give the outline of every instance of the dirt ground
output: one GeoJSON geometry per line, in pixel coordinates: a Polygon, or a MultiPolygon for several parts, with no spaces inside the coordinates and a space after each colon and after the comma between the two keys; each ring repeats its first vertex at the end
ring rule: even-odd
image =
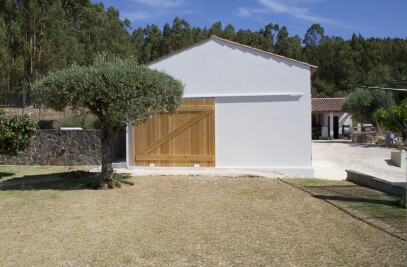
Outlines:
{"type": "MultiPolygon", "coordinates": [[[[310,185],[304,189],[288,184],[295,181],[264,178],[238,178],[157,176],[153,177],[134,177],[130,179],[135,185],[113,190],[87,190],[81,183],[87,182],[73,179],[48,183],[39,183],[0,189],[0,266],[216,266],[405,266],[405,227],[399,229],[388,227],[383,224],[374,225],[364,217],[378,217],[367,214],[363,216],[344,211],[338,203],[363,203],[371,201],[362,194],[350,195],[348,188],[360,188],[344,181],[330,181],[341,184],[320,188],[320,180],[298,179],[310,185]],[[335,189],[345,191],[346,195],[333,193],[335,189]]],[[[379,199],[374,202],[392,209],[388,199],[379,199]]],[[[398,217],[405,218],[405,212],[398,217]]]]}
{"type": "Polygon", "coordinates": [[[406,182],[406,170],[393,165],[390,159],[391,155],[391,149],[377,145],[353,145],[350,141],[340,140],[336,140],[332,141],[313,141],[312,146],[312,165],[315,170],[315,178],[338,180],[342,180],[346,178],[346,174],[345,170],[353,170],[393,182],[406,182]]]}

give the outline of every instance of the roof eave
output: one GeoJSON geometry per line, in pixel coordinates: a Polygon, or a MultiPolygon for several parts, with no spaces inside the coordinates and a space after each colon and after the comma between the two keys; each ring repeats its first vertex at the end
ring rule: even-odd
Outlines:
{"type": "Polygon", "coordinates": [[[212,35],[211,37],[191,45],[187,47],[183,48],[171,53],[158,58],[154,60],[148,62],[143,65],[147,66],[166,58],[181,52],[195,46],[199,45],[208,41],[212,39],[218,40],[236,45],[247,48],[253,50],[280,58],[294,62],[304,65],[309,66],[310,68],[311,76],[316,71],[318,67],[304,62],[293,59],[276,54],[259,49],[249,46],[225,39],[217,37],[216,35],[212,35]]]}

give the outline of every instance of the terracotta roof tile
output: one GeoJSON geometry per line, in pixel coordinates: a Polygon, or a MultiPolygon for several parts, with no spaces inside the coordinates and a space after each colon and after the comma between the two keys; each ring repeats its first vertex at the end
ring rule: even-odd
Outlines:
{"type": "Polygon", "coordinates": [[[312,98],[312,111],[315,112],[341,112],[343,104],[346,99],[347,98],[312,98]]]}

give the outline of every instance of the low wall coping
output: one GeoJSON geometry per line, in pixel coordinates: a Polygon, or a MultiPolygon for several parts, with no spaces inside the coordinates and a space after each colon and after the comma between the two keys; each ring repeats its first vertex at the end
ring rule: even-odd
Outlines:
{"type": "Polygon", "coordinates": [[[406,195],[406,183],[393,183],[376,177],[355,171],[351,170],[346,170],[347,174],[346,180],[354,183],[374,189],[379,191],[393,195],[400,196],[406,195]]]}

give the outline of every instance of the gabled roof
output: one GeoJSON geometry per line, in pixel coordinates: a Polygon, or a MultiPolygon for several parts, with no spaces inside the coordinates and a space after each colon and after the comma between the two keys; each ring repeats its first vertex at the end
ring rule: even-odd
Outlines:
{"type": "Polygon", "coordinates": [[[213,35],[209,38],[201,41],[184,48],[178,50],[172,53],[163,56],[149,62],[144,65],[147,66],[151,64],[161,60],[165,58],[181,52],[190,48],[206,42],[213,39],[225,42],[243,47],[259,52],[269,55],[270,55],[287,60],[301,64],[305,65],[310,67],[312,75],[315,72],[318,67],[310,64],[293,59],[285,57],[280,55],[265,51],[249,46],[245,45],[225,39],[213,35]]]}
{"type": "Polygon", "coordinates": [[[345,103],[346,98],[312,98],[312,112],[342,112],[342,108],[344,101],[345,103]]]}

